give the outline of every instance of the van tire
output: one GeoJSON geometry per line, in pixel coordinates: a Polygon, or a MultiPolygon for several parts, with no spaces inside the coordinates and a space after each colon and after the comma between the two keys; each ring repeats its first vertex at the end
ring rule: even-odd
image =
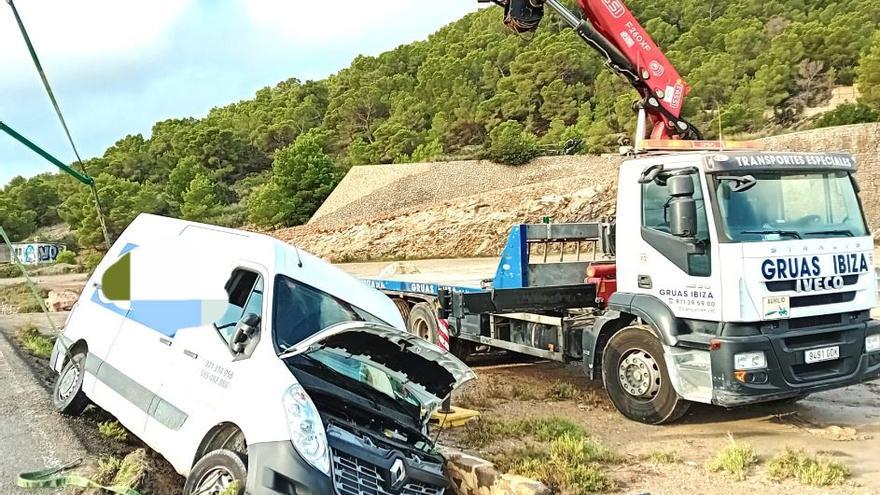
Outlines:
{"type": "Polygon", "coordinates": [[[602,373],[604,386],[614,406],[627,418],[643,423],[656,425],[670,423],[682,417],[688,410],[690,403],[679,396],[675,390],[670,380],[661,343],[649,327],[642,326],[631,326],[622,329],[611,337],[606,345],[602,359],[602,373]]]}
{"type": "Polygon", "coordinates": [[[437,345],[438,340],[439,326],[436,312],[431,304],[425,302],[416,304],[411,308],[409,316],[407,320],[407,328],[409,332],[426,340],[437,345]]]}
{"type": "Polygon", "coordinates": [[[82,389],[83,380],[85,369],[86,352],[81,350],[73,353],[56,378],[52,393],[52,403],[55,410],[62,414],[70,416],[79,416],[90,403],[82,389]]]}
{"type": "MultiPolygon", "coordinates": [[[[236,479],[241,484],[235,495],[243,495],[245,491],[245,485],[247,478],[247,467],[246,460],[239,453],[224,449],[218,449],[205,454],[194,466],[186,480],[183,493],[189,495],[200,493],[215,493],[215,491],[205,491],[212,478],[219,474],[222,478],[224,483],[230,483],[236,479]],[[202,486],[203,482],[207,486],[202,486]]],[[[224,486],[219,484],[216,493],[227,493],[224,486]]]]}

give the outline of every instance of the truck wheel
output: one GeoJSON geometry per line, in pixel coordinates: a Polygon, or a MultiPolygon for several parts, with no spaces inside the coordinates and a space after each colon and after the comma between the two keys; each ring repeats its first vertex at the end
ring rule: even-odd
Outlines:
{"type": "Polygon", "coordinates": [[[53,407],[60,413],[71,416],[79,416],[89,404],[89,400],[82,390],[86,355],[85,351],[77,351],[69,359],[56,379],[53,389],[52,398],[53,407]]]}
{"type": "Polygon", "coordinates": [[[409,332],[426,340],[432,343],[437,343],[437,336],[439,331],[436,311],[434,310],[433,306],[427,303],[418,303],[411,308],[409,316],[407,320],[407,327],[409,332]]]}
{"type": "Polygon", "coordinates": [[[233,493],[237,495],[243,495],[245,491],[245,485],[247,478],[247,469],[245,460],[237,453],[226,449],[219,449],[208,453],[196,463],[186,480],[183,492],[188,495],[225,495],[233,493]],[[239,484],[237,490],[231,492],[228,488],[236,482],[239,484]]]}
{"type": "Polygon", "coordinates": [[[399,298],[394,298],[393,301],[399,312],[404,322],[408,322],[408,320],[410,313],[410,309],[409,305],[405,299],[399,298]]]}
{"type": "Polygon", "coordinates": [[[610,338],[605,348],[602,359],[603,383],[613,404],[627,418],[647,424],[661,424],[673,422],[685,414],[690,403],[679,397],[670,381],[661,343],[648,328],[640,326],[632,326],[623,329],[610,338]]]}

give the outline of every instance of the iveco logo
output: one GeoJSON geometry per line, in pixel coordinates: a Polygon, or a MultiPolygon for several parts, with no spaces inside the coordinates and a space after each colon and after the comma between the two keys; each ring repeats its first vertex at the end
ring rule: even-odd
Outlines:
{"type": "Polygon", "coordinates": [[[402,484],[406,477],[406,472],[404,463],[402,459],[399,458],[395,460],[390,469],[390,481],[392,488],[399,488],[401,484],[402,484]]]}

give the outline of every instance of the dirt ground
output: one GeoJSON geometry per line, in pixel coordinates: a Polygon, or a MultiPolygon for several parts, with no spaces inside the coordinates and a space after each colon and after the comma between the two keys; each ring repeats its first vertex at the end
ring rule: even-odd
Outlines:
{"type": "MultiPolygon", "coordinates": [[[[676,424],[656,427],[628,421],[615,411],[599,382],[590,382],[579,367],[550,362],[530,363],[526,358],[508,357],[474,364],[478,379],[457,394],[466,401],[462,405],[480,409],[484,417],[514,420],[527,418],[560,417],[576,423],[627,460],[610,468],[623,492],[661,494],[684,493],[728,493],[754,491],[758,493],[880,493],[880,381],[814,395],[794,405],[760,406],[731,410],[705,405],[694,405],[686,416],[676,424]],[[811,488],[792,482],[776,483],[766,475],[766,460],[787,446],[838,459],[852,470],[853,476],[849,484],[834,488],[811,488]],[[763,461],[744,482],[737,482],[722,474],[707,473],[704,463],[728,442],[728,435],[753,445],[763,461]],[[543,398],[547,389],[555,383],[569,384],[579,389],[579,398],[552,402],[543,398]],[[674,451],[681,457],[682,463],[657,465],[640,460],[641,456],[658,451],[674,451]],[[498,398],[498,383],[514,387],[516,392],[498,398]],[[851,428],[839,431],[832,427],[851,428]]],[[[498,258],[420,260],[397,263],[377,262],[340,264],[341,268],[358,277],[378,277],[383,270],[399,271],[387,277],[401,280],[465,283],[493,276],[498,258]]],[[[465,447],[457,441],[458,433],[444,434],[440,440],[452,446],[465,447]]],[[[474,453],[490,457],[494,452],[491,446],[474,453]]],[[[493,449],[511,448],[506,443],[493,449]]]]}
{"type": "MultiPolygon", "coordinates": [[[[560,417],[579,424],[594,438],[620,455],[625,461],[607,467],[609,474],[618,484],[620,493],[672,494],[685,492],[715,494],[744,492],[798,494],[841,493],[880,494],[880,381],[814,395],[796,405],[752,407],[734,410],[697,405],[677,424],[655,427],[628,421],[614,410],[599,383],[589,381],[579,367],[549,362],[534,362],[514,355],[474,362],[478,379],[457,394],[456,401],[479,408],[485,418],[513,419],[560,417]],[[838,459],[851,469],[853,476],[845,485],[832,488],[812,488],[790,481],[780,483],[771,480],[766,471],[766,460],[788,446],[838,459]],[[723,474],[709,473],[704,467],[705,462],[728,442],[728,435],[751,444],[762,460],[745,481],[738,482],[723,474]],[[547,389],[557,383],[568,384],[577,391],[574,398],[563,400],[544,399],[547,389]],[[642,457],[656,451],[673,451],[682,461],[671,464],[653,464],[642,457]],[[516,387],[517,393],[498,397],[497,384],[516,387]]],[[[406,269],[415,269],[416,273],[392,277],[452,282],[490,277],[494,271],[495,259],[429,260],[406,263],[406,269]]],[[[108,418],[102,413],[93,410],[84,418],[72,421],[71,426],[89,450],[97,455],[116,454],[132,449],[138,444],[114,444],[96,434],[95,424],[108,418]]],[[[341,267],[356,276],[375,278],[389,263],[354,263],[341,267]]],[[[81,288],[85,277],[61,276],[39,280],[43,287],[81,288]]],[[[39,359],[31,358],[32,368],[47,388],[52,377],[39,359]]],[[[453,447],[461,446],[459,430],[440,434],[440,442],[453,447]]],[[[490,458],[496,449],[510,448],[509,444],[479,449],[476,453],[490,458]]],[[[20,317],[11,317],[10,326],[18,324],[20,317]]],[[[181,479],[169,471],[168,479],[181,479]]]]}
{"type": "MultiPolygon", "coordinates": [[[[510,364],[474,365],[478,378],[457,394],[464,406],[476,404],[485,418],[514,420],[530,418],[561,417],[582,426],[591,436],[623,457],[624,462],[609,467],[610,474],[620,485],[621,493],[673,494],[680,493],[720,494],[725,493],[783,493],[787,494],[838,493],[880,493],[880,383],[875,382],[817,394],[795,405],[779,406],[757,406],[733,410],[704,405],[694,405],[683,419],[673,425],[649,426],[627,420],[614,410],[600,383],[588,380],[579,367],[551,362],[515,362],[510,364]],[[838,459],[852,470],[853,477],[846,485],[833,488],[811,488],[792,482],[778,483],[770,479],[764,467],[768,458],[788,446],[838,459]],[[728,435],[753,445],[762,462],[745,481],[738,482],[723,474],[709,473],[704,467],[705,462],[728,442],[728,435]],[[557,401],[544,399],[547,389],[558,383],[570,384],[580,392],[573,399],[557,401]],[[679,463],[657,465],[641,458],[656,451],[672,451],[682,459],[679,463]],[[499,384],[513,386],[519,399],[496,397],[492,389],[499,384]],[[829,426],[854,428],[837,432],[829,426]]],[[[490,457],[511,446],[507,443],[477,450],[475,454],[490,457]]],[[[460,447],[459,431],[441,435],[441,442],[460,447]]]]}
{"type": "MultiPolygon", "coordinates": [[[[121,441],[108,438],[99,433],[98,424],[107,421],[115,421],[114,417],[95,406],[89,406],[81,416],[75,418],[63,417],[64,430],[87,454],[83,459],[82,473],[89,477],[100,458],[109,456],[121,459],[134,450],[140,448],[146,448],[146,477],[140,491],[145,494],[154,495],[173,495],[182,491],[183,480],[168,463],[134,436],[130,434],[127,440],[121,441]]],[[[35,355],[13,344],[18,358],[23,362],[35,381],[45,394],[41,399],[42,403],[41,414],[53,414],[50,409],[50,396],[56,376],[51,370],[47,359],[35,355]]],[[[0,315],[0,337],[14,343],[15,329],[27,325],[34,325],[47,334],[51,333],[49,324],[44,314],[0,315]]],[[[59,327],[63,325],[66,313],[53,313],[52,318],[55,325],[59,327]]],[[[21,455],[14,449],[4,452],[5,446],[0,445],[0,455],[21,455]]],[[[0,480],[0,493],[7,493],[4,488],[9,480],[0,480]]],[[[0,404],[0,409],[15,408],[16,404],[0,404]]],[[[41,469],[45,466],[35,465],[26,467],[31,470],[41,469]]],[[[66,279],[60,283],[69,283],[66,279]]]]}

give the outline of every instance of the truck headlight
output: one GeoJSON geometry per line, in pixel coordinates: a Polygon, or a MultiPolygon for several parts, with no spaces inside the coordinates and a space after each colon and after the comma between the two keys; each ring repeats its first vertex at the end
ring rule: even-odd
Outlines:
{"type": "Polygon", "coordinates": [[[866,337],[865,340],[865,344],[866,352],[874,352],[880,350],[880,334],[874,334],[866,337]]]}
{"type": "Polygon", "coordinates": [[[764,351],[760,351],[756,352],[735,353],[734,357],[735,370],[749,370],[766,368],[766,357],[764,351]]]}
{"type": "Polygon", "coordinates": [[[330,472],[330,464],[326,433],[319,414],[313,402],[301,385],[295,384],[286,391],[283,397],[283,404],[285,411],[290,435],[292,443],[298,452],[308,463],[329,476],[330,472]]]}

